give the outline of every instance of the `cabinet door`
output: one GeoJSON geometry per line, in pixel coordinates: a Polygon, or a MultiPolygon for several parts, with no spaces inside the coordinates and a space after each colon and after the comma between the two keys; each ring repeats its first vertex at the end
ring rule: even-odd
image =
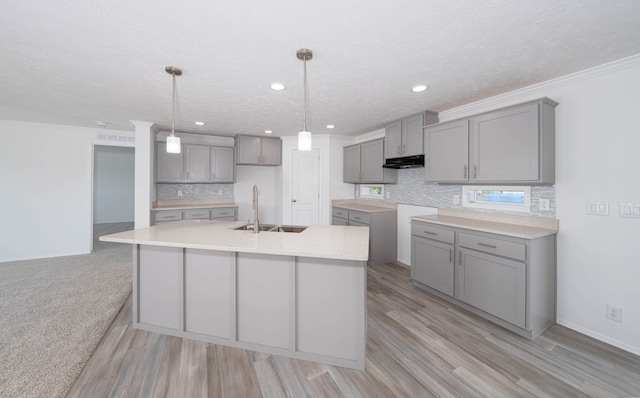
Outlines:
{"type": "Polygon", "coordinates": [[[343,181],[350,183],[356,183],[360,182],[361,145],[354,145],[354,146],[343,147],[343,181]]]}
{"type": "Polygon", "coordinates": [[[384,140],[382,139],[381,139],[361,144],[361,182],[370,183],[383,182],[384,178],[383,170],[384,170],[382,166],[384,162],[384,140]]]}
{"type": "Polygon", "coordinates": [[[425,161],[425,180],[437,182],[466,182],[469,176],[468,159],[468,151],[469,127],[468,120],[463,120],[439,124],[432,127],[428,127],[424,129],[425,161]]]}
{"type": "Polygon", "coordinates": [[[184,177],[184,155],[182,150],[180,154],[173,153],[167,153],[166,148],[166,142],[156,142],[156,182],[185,182],[184,177]]]}
{"type": "Polygon", "coordinates": [[[411,278],[450,296],[454,295],[454,246],[450,244],[446,244],[428,239],[412,236],[411,245],[411,278]]]}
{"type": "Polygon", "coordinates": [[[424,118],[422,113],[402,120],[402,156],[409,156],[423,154],[423,130],[424,118]]]}
{"type": "Polygon", "coordinates": [[[525,328],[526,294],[526,263],[514,261],[499,257],[460,248],[459,255],[459,263],[457,279],[456,298],[499,318],[522,328],[525,328]]]}
{"type": "Polygon", "coordinates": [[[260,163],[264,165],[271,165],[276,166],[281,164],[281,160],[282,146],[281,139],[277,138],[262,138],[262,155],[260,163]]]}
{"type": "Polygon", "coordinates": [[[240,164],[259,164],[259,161],[261,153],[261,137],[243,136],[238,136],[237,139],[238,156],[237,163],[240,164]]]}
{"type": "Polygon", "coordinates": [[[211,171],[210,182],[224,183],[229,182],[235,182],[235,176],[234,147],[214,147],[216,146],[210,148],[211,171]]]}
{"type": "Polygon", "coordinates": [[[385,126],[385,134],[386,144],[385,159],[390,158],[394,158],[402,156],[401,152],[402,148],[402,121],[398,121],[385,126]]]}
{"type": "Polygon", "coordinates": [[[185,145],[187,180],[189,182],[208,182],[210,173],[210,151],[209,146],[201,145],[185,145]]]}
{"type": "Polygon", "coordinates": [[[472,182],[499,182],[536,181],[539,177],[539,156],[538,103],[505,109],[471,118],[471,162],[473,169],[470,173],[472,182]]]}

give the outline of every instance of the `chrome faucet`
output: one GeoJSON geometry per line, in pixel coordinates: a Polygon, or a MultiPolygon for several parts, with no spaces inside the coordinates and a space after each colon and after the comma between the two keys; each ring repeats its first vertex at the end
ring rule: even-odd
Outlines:
{"type": "Polygon", "coordinates": [[[253,185],[253,205],[254,215],[253,226],[253,230],[254,234],[259,232],[259,228],[258,207],[258,189],[257,185],[253,185]]]}

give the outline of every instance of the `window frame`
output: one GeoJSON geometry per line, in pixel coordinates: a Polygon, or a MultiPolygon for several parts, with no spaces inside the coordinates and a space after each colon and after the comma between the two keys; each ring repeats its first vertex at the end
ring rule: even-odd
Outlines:
{"type": "Polygon", "coordinates": [[[493,210],[507,211],[531,213],[531,186],[463,186],[462,201],[462,206],[470,208],[493,210]],[[505,202],[501,203],[493,202],[469,202],[469,194],[473,191],[484,191],[486,190],[513,191],[522,191],[524,195],[524,202],[522,205],[518,204],[505,202]]]}

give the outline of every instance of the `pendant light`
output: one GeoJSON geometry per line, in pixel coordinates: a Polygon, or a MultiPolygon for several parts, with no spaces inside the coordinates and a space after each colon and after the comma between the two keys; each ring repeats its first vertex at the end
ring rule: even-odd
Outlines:
{"type": "Polygon", "coordinates": [[[303,151],[310,151],[312,147],[311,134],[307,129],[306,123],[307,103],[306,105],[307,97],[307,87],[306,64],[307,60],[312,59],[313,54],[311,50],[307,49],[299,49],[296,54],[298,59],[302,60],[304,64],[304,79],[303,120],[303,128],[298,134],[298,150],[303,151]]]}
{"type": "Polygon", "coordinates": [[[166,72],[172,75],[173,82],[172,87],[172,128],[171,135],[168,136],[166,140],[166,147],[167,153],[181,153],[180,137],[175,136],[175,113],[176,91],[176,76],[180,76],[182,73],[181,69],[172,66],[168,66],[164,68],[166,72]]]}

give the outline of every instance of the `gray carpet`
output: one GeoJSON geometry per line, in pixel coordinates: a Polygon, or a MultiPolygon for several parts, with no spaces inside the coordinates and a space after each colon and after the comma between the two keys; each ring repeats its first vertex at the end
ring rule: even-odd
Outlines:
{"type": "Polygon", "coordinates": [[[93,254],[0,263],[0,397],[64,397],[86,362],[131,292],[132,274],[132,245],[95,242],[93,254]]]}

